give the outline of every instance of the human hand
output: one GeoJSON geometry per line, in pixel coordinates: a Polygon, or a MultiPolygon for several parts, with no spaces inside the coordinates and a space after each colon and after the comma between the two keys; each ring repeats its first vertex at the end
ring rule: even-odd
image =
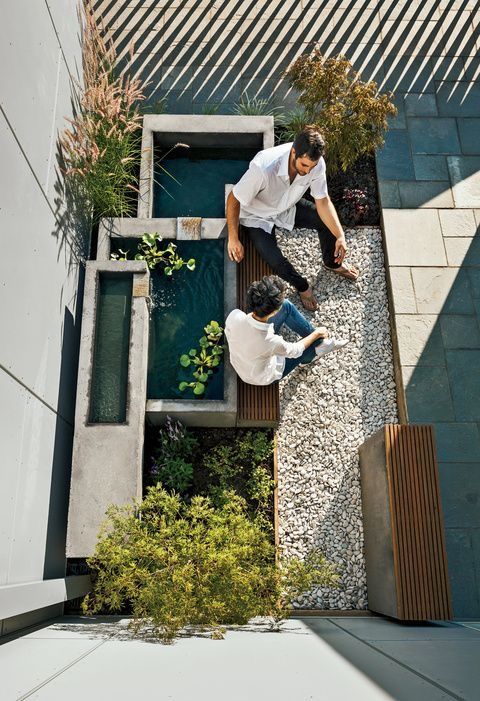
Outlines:
{"type": "Polygon", "coordinates": [[[318,338],[327,338],[329,335],[329,333],[326,327],[317,327],[315,330],[316,333],[318,338]]]}
{"type": "Polygon", "coordinates": [[[337,238],[336,241],[334,256],[335,261],[337,264],[341,264],[346,256],[347,250],[345,237],[343,234],[337,238]]]}
{"type": "Polygon", "coordinates": [[[238,238],[234,239],[228,239],[227,249],[230,260],[239,263],[243,259],[244,255],[244,248],[242,244],[238,238]]]}

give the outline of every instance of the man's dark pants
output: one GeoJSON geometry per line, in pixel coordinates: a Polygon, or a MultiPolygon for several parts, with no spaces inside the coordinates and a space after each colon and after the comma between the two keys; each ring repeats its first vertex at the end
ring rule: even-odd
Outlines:
{"type": "MultiPolygon", "coordinates": [[[[278,245],[275,233],[275,226],[270,234],[260,228],[242,226],[243,230],[247,232],[260,256],[269,264],[274,273],[292,285],[299,293],[307,290],[309,286],[308,280],[302,277],[290,262],[282,253],[278,245]]],[[[324,264],[330,268],[336,268],[340,265],[334,261],[334,254],[336,239],[319,217],[314,203],[302,198],[296,205],[295,228],[303,228],[317,230],[324,264]]]]}

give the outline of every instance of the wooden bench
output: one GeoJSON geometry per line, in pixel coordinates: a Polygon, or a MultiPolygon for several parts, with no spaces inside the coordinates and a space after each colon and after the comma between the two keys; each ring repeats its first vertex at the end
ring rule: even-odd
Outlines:
{"type": "MultiPolygon", "coordinates": [[[[265,386],[255,386],[246,384],[238,378],[237,409],[237,426],[242,427],[254,426],[265,427],[275,427],[279,420],[279,394],[278,383],[265,386]]],[[[255,280],[259,280],[263,276],[272,274],[272,270],[259,255],[250,239],[241,232],[240,237],[245,249],[244,259],[237,267],[237,307],[246,311],[246,292],[249,285],[255,280]]]]}
{"type": "Polygon", "coordinates": [[[428,620],[447,620],[453,617],[449,582],[433,426],[427,425],[385,425],[359,448],[368,600],[370,610],[405,621],[428,620]]]}

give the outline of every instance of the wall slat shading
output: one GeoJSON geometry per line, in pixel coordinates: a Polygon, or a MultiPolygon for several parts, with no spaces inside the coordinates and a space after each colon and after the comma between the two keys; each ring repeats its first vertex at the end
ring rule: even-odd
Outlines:
{"type": "Polygon", "coordinates": [[[447,566],[445,542],[433,427],[428,425],[386,425],[366,441],[360,449],[360,459],[369,609],[403,620],[447,620],[453,617],[447,566]]]}
{"type": "MultiPolygon", "coordinates": [[[[278,383],[262,387],[245,384],[238,378],[238,399],[237,426],[254,426],[273,427],[279,422],[279,396],[278,383]]],[[[240,237],[245,249],[244,259],[237,267],[237,302],[238,308],[245,310],[246,306],[246,291],[251,282],[264,276],[272,274],[272,270],[259,255],[249,238],[240,231],[240,237]]]]}

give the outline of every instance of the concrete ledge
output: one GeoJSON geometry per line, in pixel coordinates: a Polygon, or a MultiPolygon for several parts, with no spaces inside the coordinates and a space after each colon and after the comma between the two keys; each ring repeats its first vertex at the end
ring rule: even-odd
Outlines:
{"type": "Polygon", "coordinates": [[[143,119],[142,144],[142,156],[140,170],[140,191],[138,201],[138,217],[142,219],[151,218],[153,210],[153,158],[155,145],[160,142],[168,148],[179,142],[187,141],[191,147],[200,146],[235,147],[256,147],[260,150],[274,146],[274,121],[272,116],[204,115],[179,115],[164,114],[160,115],[145,115],[143,119]]]}
{"type": "Polygon", "coordinates": [[[67,556],[83,558],[93,554],[100,526],[104,519],[107,507],[111,504],[125,504],[142,497],[142,476],[149,328],[149,314],[147,303],[149,272],[144,261],[119,262],[115,261],[89,261],[86,266],[85,287],[77,389],[77,397],[72,465],[72,474],[67,539],[67,556]],[[89,422],[92,365],[95,341],[98,277],[100,272],[133,273],[133,288],[129,353],[126,422],[121,424],[93,424],[89,422]]]}
{"type": "Polygon", "coordinates": [[[0,620],[21,615],[25,613],[70,600],[84,595],[91,590],[90,575],[81,575],[56,579],[0,586],[0,620]]]}

